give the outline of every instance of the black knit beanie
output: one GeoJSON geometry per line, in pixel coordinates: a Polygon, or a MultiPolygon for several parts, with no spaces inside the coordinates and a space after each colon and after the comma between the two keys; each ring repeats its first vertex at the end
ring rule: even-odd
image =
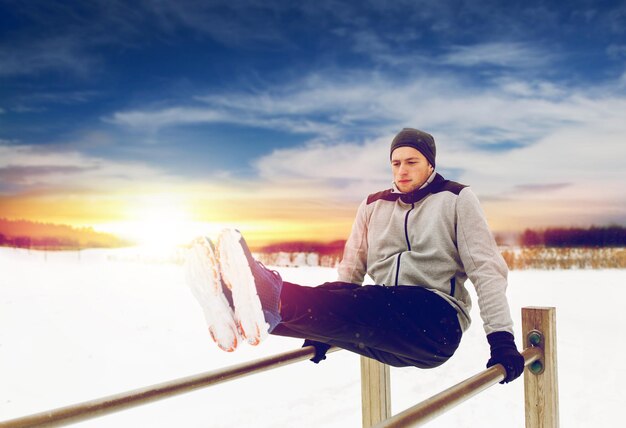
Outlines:
{"type": "Polygon", "coordinates": [[[425,132],[412,128],[405,128],[397,134],[391,143],[390,152],[390,156],[396,148],[406,146],[414,148],[424,155],[430,164],[435,167],[436,148],[433,136],[425,132]]]}

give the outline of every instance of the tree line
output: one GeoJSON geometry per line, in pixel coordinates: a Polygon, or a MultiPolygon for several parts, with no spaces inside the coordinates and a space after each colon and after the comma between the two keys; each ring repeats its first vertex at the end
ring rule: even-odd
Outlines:
{"type": "Polygon", "coordinates": [[[519,240],[520,245],[526,247],[540,246],[561,248],[568,247],[626,247],[626,227],[616,226],[581,228],[548,228],[544,230],[537,230],[527,229],[520,235],[519,240]]]}
{"type": "Polygon", "coordinates": [[[0,217],[0,246],[35,249],[58,250],[74,250],[86,248],[110,248],[130,245],[129,243],[113,235],[94,231],[92,228],[76,228],[66,225],[35,222],[24,220],[12,220],[0,217]]]}
{"type": "Polygon", "coordinates": [[[77,240],[52,237],[40,238],[35,238],[28,236],[23,236],[7,237],[0,233],[0,246],[7,246],[21,248],[48,248],[52,249],[61,248],[78,248],[79,245],[77,240]]]}
{"type": "Polygon", "coordinates": [[[4,246],[20,248],[35,249],[62,250],[101,247],[105,246],[101,243],[95,242],[89,242],[81,243],[75,239],[59,237],[41,237],[19,236],[6,236],[0,233],[0,246],[4,246]]]}

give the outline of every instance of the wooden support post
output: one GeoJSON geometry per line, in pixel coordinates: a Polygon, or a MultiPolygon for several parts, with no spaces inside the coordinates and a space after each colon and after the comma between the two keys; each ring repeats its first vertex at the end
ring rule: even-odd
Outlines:
{"type": "Polygon", "coordinates": [[[364,428],[368,428],[373,426],[380,422],[385,420],[391,416],[390,376],[390,367],[373,359],[361,356],[361,363],[362,408],[362,424],[364,428]]]}
{"type": "Polygon", "coordinates": [[[556,309],[552,307],[545,308],[537,307],[522,308],[522,326],[524,342],[524,348],[532,346],[543,349],[543,357],[525,368],[524,378],[526,428],[559,428],[558,391],[556,337],[556,309]]]}

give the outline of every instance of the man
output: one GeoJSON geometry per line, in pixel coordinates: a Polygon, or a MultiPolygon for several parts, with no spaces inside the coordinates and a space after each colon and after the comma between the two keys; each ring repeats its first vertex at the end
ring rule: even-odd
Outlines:
{"type": "Polygon", "coordinates": [[[256,345],[268,333],[305,339],[316,348],[315,362],[321,361],[332,344],[394,366],[436,367],[448,360],[458,347],[463,332],[469,327],[471,302],[464,284],[468,277],[476,288],[480,310],[491,351],[488,367],[500,363],[508,372],[503,382],[511,382],[523,372],[524,362],[514,343],[511,316],[505,293],[507,282],[507,267],[499,253],[476,197],[468,187],[445,179],[435,172],[436,145],[432,136],[416,129],[404,128],[392,141],[390,151],[393,185],[390,189],[370,195],[361,203],[339,267],[339,281],[312,288],[284,282],[276,272],[270,271],[253,259],[243,237],[235,230],[222,231],[216,250],[208,240],[196,241],[193,254],[195,273],[188,280],[205,311],[212,336],[223,350],[234,350],[240,338],[256,345]],[[367,272],[377,285],[361,286],[367,272]]]}

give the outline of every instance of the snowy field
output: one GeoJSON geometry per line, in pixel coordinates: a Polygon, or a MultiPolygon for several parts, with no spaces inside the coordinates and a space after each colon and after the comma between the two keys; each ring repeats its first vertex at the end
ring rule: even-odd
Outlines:
{"type": "MultiPolygon", "coordinates": [[[[300,340],[272,337],[257,347],[245,346],[230,354],[220,351],[209,338],[201,311],[184,284],[181,265],[133,260],[120,250],[88,250],[80,252],[50,253],[0,248],[0,421],[206,371],[300,347],[300,340]]],[[[521,334],[520,311],[523,306],[557,306],[558,353],[561,427],[617,427],[626,402],[623,329],[626,319],[623,303],[626,299],[626,270],[572,270],[564,271],[511,271],[509,293],[519,347],[521,334]]],[[[319,365],[303,362],[75,425],[93,427],[145,426],[156,427],[320,427],[361,427],[359,356],[342,351],[331,354],[319,365]]],[[[473,322],[456,355],[444,366],[431,370],[392,368],[392,412],[398,412],[483,369],[489,353],[476,305],[472,312],[473,322]]],[[[430,423],[429,427],[524,427],[522,379],[509,384],[495,386],[430,423]]],[[[279,269],[285,280],[313,285],[336,278],[333,269],[308,267],[279,269]]]]}

